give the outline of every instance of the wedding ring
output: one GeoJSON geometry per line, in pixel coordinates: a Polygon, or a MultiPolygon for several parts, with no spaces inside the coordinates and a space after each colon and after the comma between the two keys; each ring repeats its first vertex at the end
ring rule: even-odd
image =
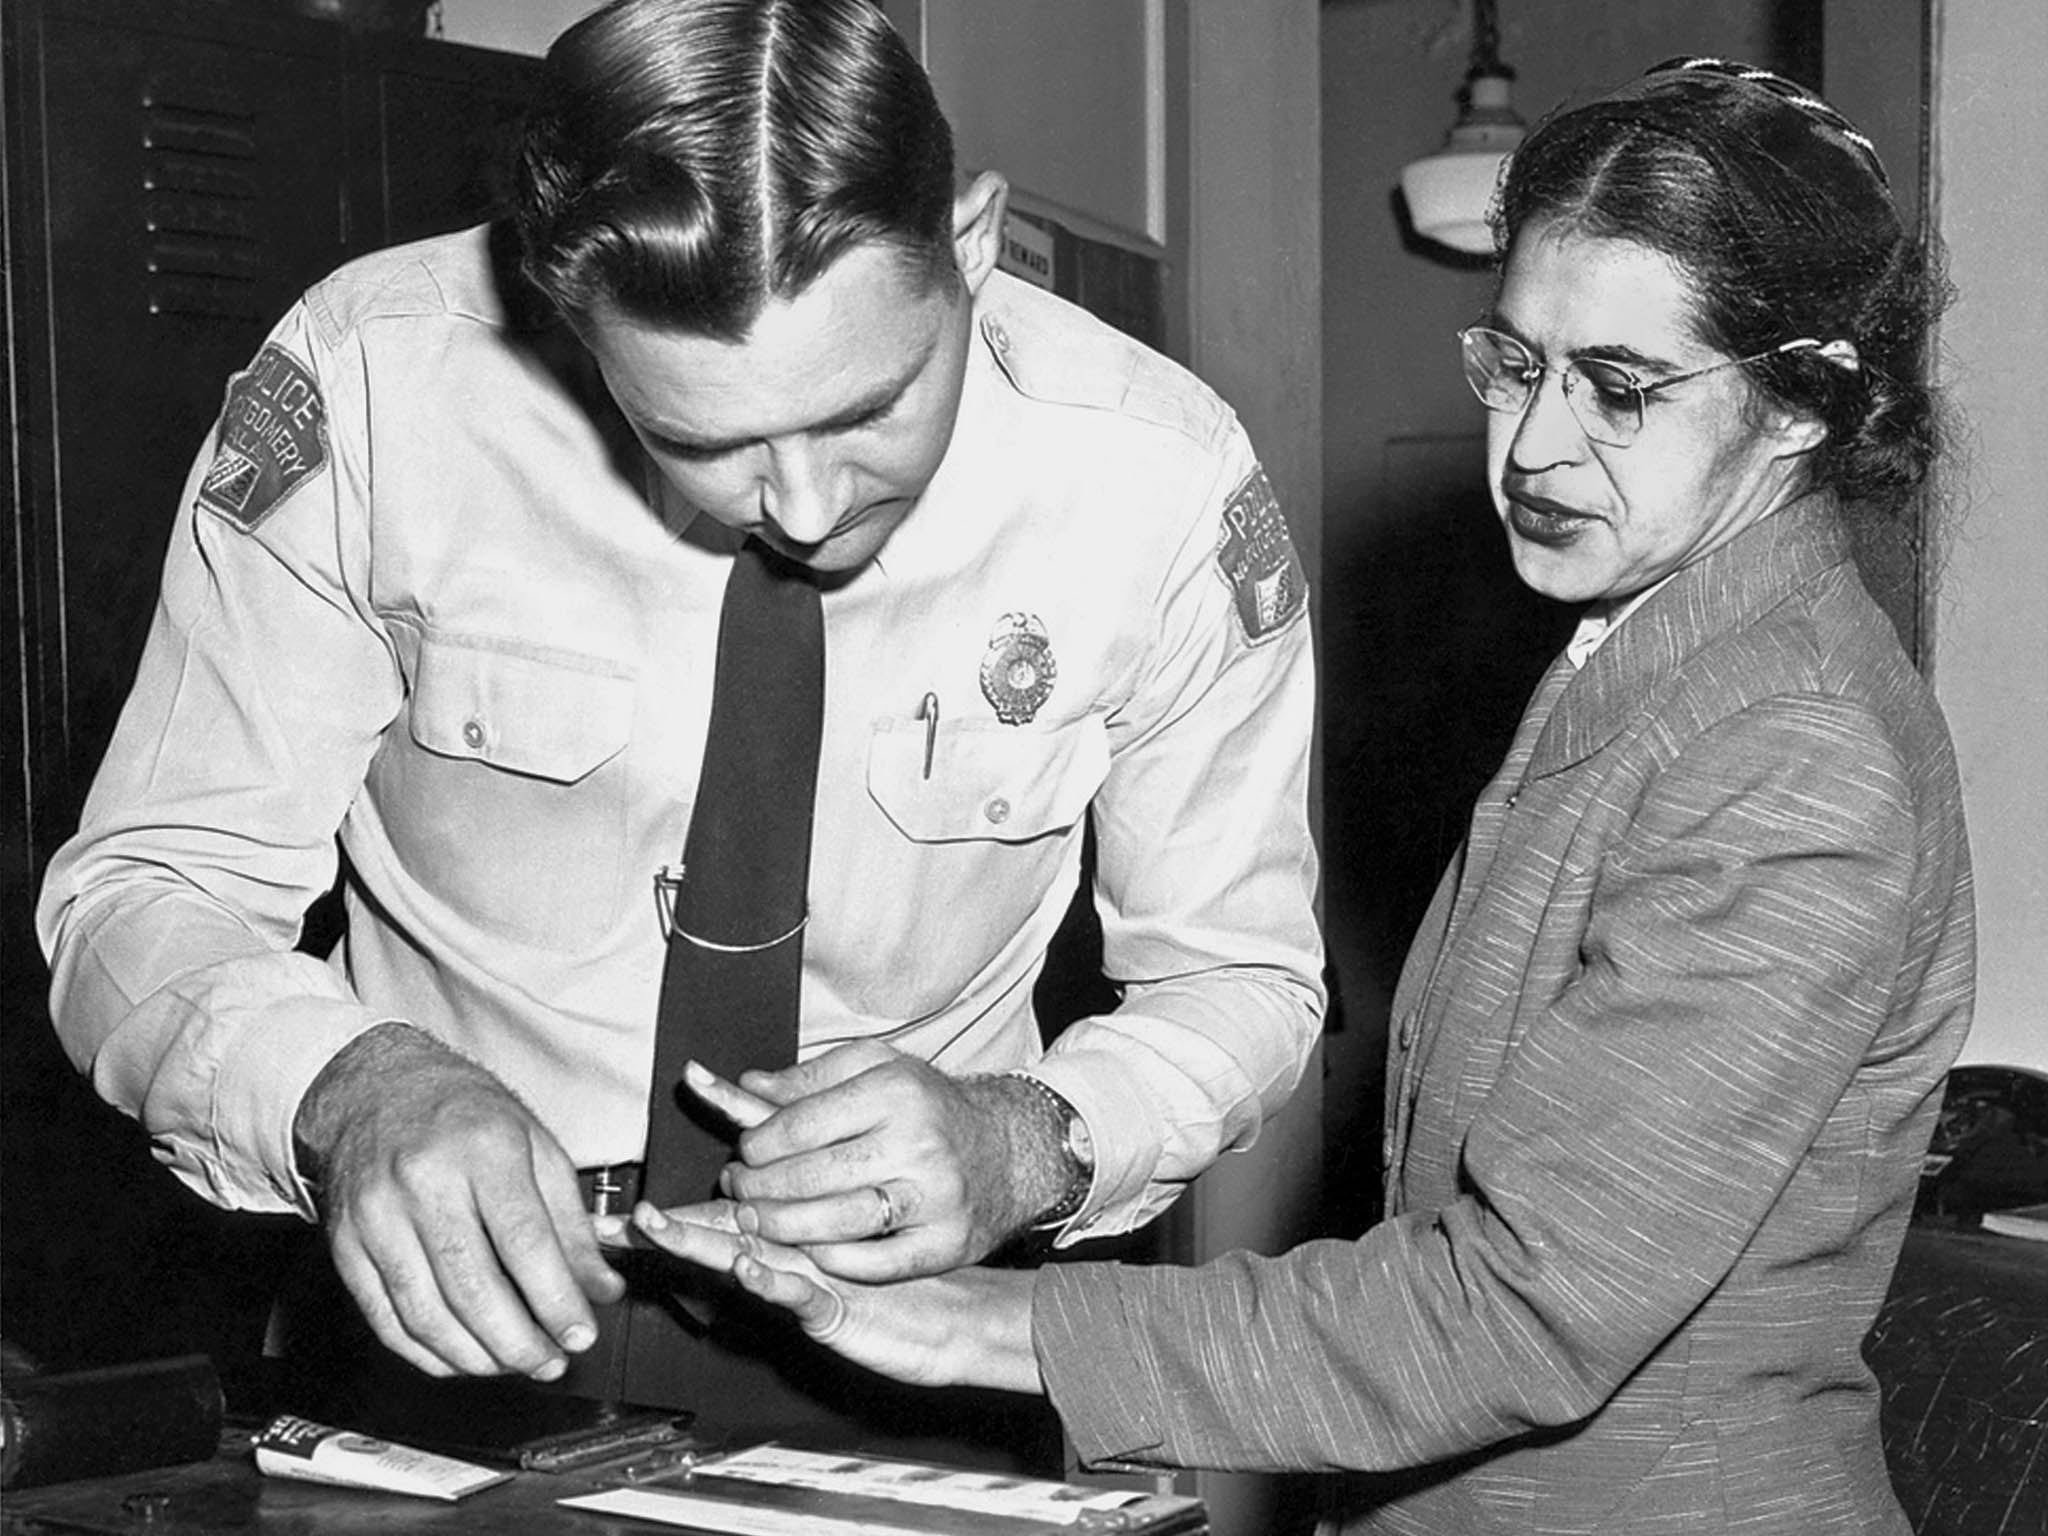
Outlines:
{"type": "Polygon", "coordinates": [[[894,1232],[897,1226],[897,1215],[890,1192],[885,1185],[877,1184],[871,1188],[880,1205],[879,1225],[878,1236],[887,1236],[894,1232]]]}

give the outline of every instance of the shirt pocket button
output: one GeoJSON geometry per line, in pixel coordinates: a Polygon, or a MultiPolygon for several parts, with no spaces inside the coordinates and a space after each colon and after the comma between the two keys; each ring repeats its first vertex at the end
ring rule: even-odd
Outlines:
{"type": "Polygon", "coordinates": [[[1011,811],[1010,803],[1006,798],[998,796],[991,799],[984,805],[984,815],[990,823],[1000,825],[1008,819],[1011,811]]]}
{"type": "Polygon", "coordinates": [[[485,729],[480,721],[471,719],[462,726],[462,739],[471,750],[480,750],[485,743],[486,737],[485,729]]]}

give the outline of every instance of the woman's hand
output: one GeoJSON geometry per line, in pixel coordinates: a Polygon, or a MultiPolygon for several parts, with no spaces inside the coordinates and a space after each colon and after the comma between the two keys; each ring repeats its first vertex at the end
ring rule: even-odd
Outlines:
{"type": "Polygon", "coordinates": [[[633,1224],[648,1241],[678,1258],[730,1276],[747,1292],[792,1314],[811,1338],[858,1364],[904,1382],[926,1386],[969,1385],[1035,1393],[1043,1390],[1031,1344],[1031,1274],[974,1268],[886,1284],[869,1284],[827,1274],[802,1251],[743,1230],[740,1209],[728,1201],[688,1207],[669,1214],[643,1201],[633,1212],[633,1224]]]}

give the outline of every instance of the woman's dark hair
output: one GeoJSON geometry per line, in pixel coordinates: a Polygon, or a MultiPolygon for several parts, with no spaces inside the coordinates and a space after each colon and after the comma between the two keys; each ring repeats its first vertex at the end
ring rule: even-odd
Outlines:
{"type": "Polygon", "coordinates": [[[563,312],[575,316],[606,306],[640,319],[730,340],[743,336],[768,299],[798,294],[851,248],[879,244],[899,252],[920,285],[952,282],[953,155],[951,134],[925,74],[871,0],[615,0],[564,31],[548,54],[518,163],[515,217],[527,275],[563,312]]]}
{"type": "Polygon", "coordinates": [[[1575,231],[1634,242],[1662,253],[1688,277],[1699,339],[1731,357],[1747,357],[1799,337],[1852,342],[1861,368],[1840,367],[1806,349],[1744,365],[1765,397],[1819,419],[1828,436],[1811,461],[1811,483],[1884,520],[1908,513],[1940,450],[1938,411],[1926,379],[1933,326],[1950,293],[1934,247],[1903,226],[1871,143],[1822,101],[1782,77],[1716,60],[1671,60],[1605,97],[1552,113],[1514,152],[1492,216],[1497,250],[1505,256],[1524,227],[1556,221],[1575,231]]]}

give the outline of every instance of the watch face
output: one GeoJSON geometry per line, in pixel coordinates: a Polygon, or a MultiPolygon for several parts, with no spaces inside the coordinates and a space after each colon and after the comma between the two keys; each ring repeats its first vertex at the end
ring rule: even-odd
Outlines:
{"type": "Polygon", "coordinates": [[[1069,1105],[1064,1146],[1072,1171],[1067,1187],[1040,1221],[1045,1224],[1059,1224],[1071,1219],[1084,1205],[1092,1185],[1094,1166],[1092,1138],[1080,1116],[1069,1105]]]}

